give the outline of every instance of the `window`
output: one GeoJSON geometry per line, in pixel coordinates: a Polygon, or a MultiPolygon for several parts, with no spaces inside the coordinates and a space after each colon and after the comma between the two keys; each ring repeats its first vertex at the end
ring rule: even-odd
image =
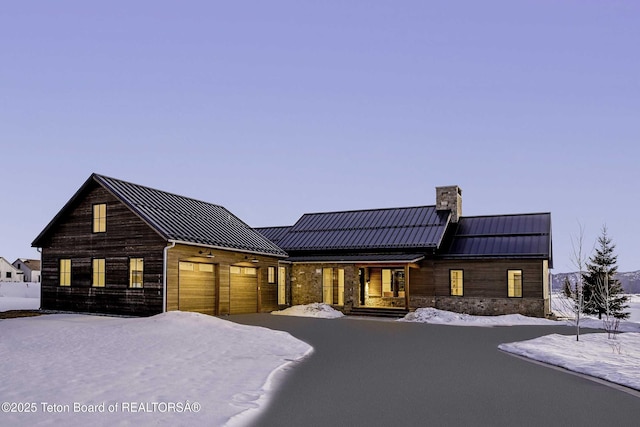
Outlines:
{"type": "Polygon", "coordinates": [[[92,286],[97,287],[105,287],[105,259],[93,259],[92,264],[92,269],[93,273],[92,276],[92,286]]]}
{"type": "Polygon", "coordinates": [[[329,304],[333,304],[333,268],[322,268],[323,280],[323,303],[329,304]]]}
{"type": "Polygon", "coordinates": [[[286,267],[279,267],[278,276],[278,304],[282,305],[286,304],[286,267]]]}
{"type": "Polygon", "coordinates": [[[106,232],[106,204],[97,204],[93,206],[93,233],[101,233],[106,232]]]}
{"type": "Polygon", "coordinates": [[[337,286],[337,305],[342,306],[344,305],[344,269],[338,269],[337,272],[338,273],[337,277],[338,281],[337,286]]]}
{"type": "Polygon", "coordinates": [[[144,263],[143,258],[130,258],[129,275],[130,275],[129,286],[132,288],[143,288],[143,279],[144,263]]]}
{"type": "Polygon", "coordinates": [[[522,297],[522,270],[508,270],[508,297],[522,297]]]}
{"type": "Polygon", "coordinates": [[[463,296],[463,270],[450,270],[450,294],[453,296],[463,296]]]}
{"type": "Polygon", "coordinates": [[[344,306],[344,269],[322,268],[323,280],[323,303],[344,306]]]}
{"type": "Polygon", "coordinates": [[[391,297],[403,297],[405,289],[405,274],[404,269],[382,269],[382,296],[391,297]]]}
{"type": "Polygon", "coordinates": [[[268,282],[269,284],[273,284],[276,282],[275,277],[275,267],[271,266],[269,266],[268,269],[268,282]]]}
{"type": "Polygon", "coordinates": [[[70,286],[71,282],[71,259],[61,259],[60,262],[59,274],[60,282],[60,286],[70,286]]]}
{"type": "Polygon", "coordinates": [[[12,273],[10,272],[6,272],[6,278],[10,278],[12,277],[12,273]]]}

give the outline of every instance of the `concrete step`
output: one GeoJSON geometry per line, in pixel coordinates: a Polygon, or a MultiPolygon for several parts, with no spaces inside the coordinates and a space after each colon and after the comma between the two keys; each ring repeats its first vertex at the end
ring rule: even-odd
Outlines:
{"type": "Polygon", "coordinates": [[[382,317],[395,318],[401,318],[408,314],[410,310],[399,308],[389,308],[367,307],[354,307],[347,315],[362,316],[382,317]]]}

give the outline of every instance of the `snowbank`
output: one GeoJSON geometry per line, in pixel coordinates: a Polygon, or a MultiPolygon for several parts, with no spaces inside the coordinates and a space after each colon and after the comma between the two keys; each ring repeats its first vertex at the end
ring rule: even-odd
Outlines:
{"type": "Polygon", "coordinates": [[[629,387],[640,390],[640,333],[628,333],[618,334],[615,340],[608,339],[607,333],[581,334],[578,342],[573,335],[569,336],[553,334],[522,342],[503,344],[499,346],[501,350],[584,374],[629,387]]]}
{"type": "Polygon", "coordinates": [[[0,282],[0,312],[12,310],[37,310],[40,306],[40,283],[16,282],[0,282]]]}
{"type": "Polygon", "coordinates": [[[306,305],[301,305],[293,306],[283,310],[270,312],[274,315],[276,315],[323,318],[330,319],[342,317],[345,315],[341,312],[334,309],[329,305],[324,303],[314,303],[306,305]]]}
{"type": "MultiPolygon", "coordinates": [[[[16,403],[34,402],[36,412],[26,413],[9,412],[0,414],[3,425],[90,425],[95,426],[130,425],[223,425],[235,416],[249,410],[254,413],[265,405],[272,388],[273,373],[310,353],[313,348],[285,332],[237,324],[217,318],[194,313],[170,312],[147,318],[121,318],[64,314],[5,320],[0,320],[2,335],[0,342],[0,370],[3,374],[0,391],[3,401],[16,403]]],[[[251,418],[242,414],[238,419],[245,422],[251,418]]]]}
{"type": "Polygon", "coordinates": [[[413,312],[408,314],[403,318],[397,321],[437,324],[441,324],[459,326],[479,326],[484,327],[503,326],[526,325],[559,325],[559,322],[546,319],[528,317],[518,314],[495,316],[476,316],[445,311],[432,308],[420,308],[413,312]]]}

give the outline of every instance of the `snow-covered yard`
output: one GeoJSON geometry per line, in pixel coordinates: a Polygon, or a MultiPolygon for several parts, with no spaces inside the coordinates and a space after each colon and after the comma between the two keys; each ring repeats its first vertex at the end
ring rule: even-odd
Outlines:
{"type": "Polygon", "coordinates": [[[0,369],[2,376],[0,383],[0,401],[5,402],[0,413],[0,425],[24,426],[43,425],[91,426],[138,425],[205,425],[244,424],[264,406],[273,390],[275,373],[293,361],[299,360],[312,351],[310,346],[285,332],[243,325],[196,313],[171,312],[147,318],[125,318],[63,314],[24,318],[0,320],[0,369]]]}
{"type": "Polygon", "coordinates": [[[40,306],[40,283],[0,282],[0,312],[12,310],[37,310],[40,306]]]}
{"type": "MultiPolygon", "coordinates": [[[[245,424],[264,407],[273,389],[275,373],[287,364],[300,359],[312,351],[311,347],[283,332],[240,325],[217,318],[193,313],[171,312],[148,318],[133,319],[65,314],[28,318],[1,320],[0,365],[3,375],[0,385],[0,400],[16,404],[10,410],[35,409],[36,413],[0,412],[0,424],[5,425],[202,425],[245,424]]],[[[640,389],[640,296],[632,295],[630,303],[631,319],[622,324],[616,341],[609,340],[606,333],[582,334],[578,343],[572,335],[549,335],[527,341],[500,345],[502,350],[630,387],[640,389]]],[[[410,314],[399,321],[466,326],[567,325],[570,321],[553,321],[516,315],[498,316],[473,316],[426,308],[410,314]]],[[[39,288],[38,284],[0,283],[0,311],[39,308],[39,288]]],[[[303,306],[296,306],[271,314],[323,318],[340,318],[342,313],[325,304],[316,303],[303,306]]],[[[602,328],[602,320],[583,318],[580,325],[585,328],[602,328]]]]}

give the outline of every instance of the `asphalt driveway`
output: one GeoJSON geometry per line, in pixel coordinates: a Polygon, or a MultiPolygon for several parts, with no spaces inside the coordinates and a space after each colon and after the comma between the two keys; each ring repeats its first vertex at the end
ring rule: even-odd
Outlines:
{"type": "Polygon", "coordinates": [[[329,320],[257,314],[229,316],[229,321],[286,331],[313,346],[316,352],[288,372],[277,394],[256,424],[260,426],[511,426],[637,426],[640,419],[640,398],[587,379],[526,361],[501,352],[496,347],[501,343],[525,340],[552,333],[573,334],[573,329],[567,327],[527,326],[483,328],[433,325],[351,318],[329,320]]]}

